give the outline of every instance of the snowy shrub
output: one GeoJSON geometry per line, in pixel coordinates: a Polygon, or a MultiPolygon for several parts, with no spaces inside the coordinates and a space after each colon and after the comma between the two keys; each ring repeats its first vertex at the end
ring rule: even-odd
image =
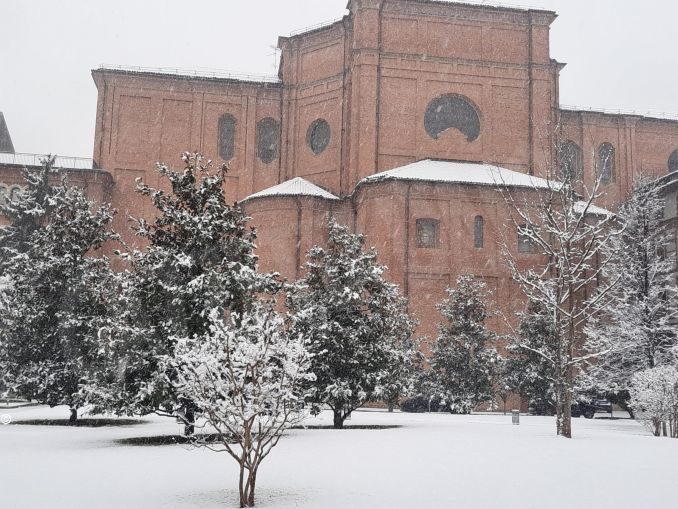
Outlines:
{"type": "Polygon", "coordinates": [[[656,436],[660,436],[663,430],[664,435],[678,438],[678,370],[673,366],[661,366],[636,373],[632,378],[630,389],[630,402],[636,413],[636,418],[648,424],[656,436]]]}
{"type": "MultiPolygon", "coordinates": [[[[193,402],[198,417],[217,432],[220,445],[240,466],[240,507],[253,507],[257,474],[260,464],[278,442],[285,430],[305,417],[302,406],[307,396],[308,386],[316,377],[309,372],[311,361],[302,337],[287,332],[283,319],[268,305],[257,304],[241,315],[232,314],[229,321],[224,320],[222,310],[211,311],[209,331],[205,335],[178,339],[174,356],[164,359],[172,368],[173,378],[168,380],[176,390],[178,395],[193,402]]],[[[215,443],[196,435],[194,444],[215,447],[215,443]]]]}

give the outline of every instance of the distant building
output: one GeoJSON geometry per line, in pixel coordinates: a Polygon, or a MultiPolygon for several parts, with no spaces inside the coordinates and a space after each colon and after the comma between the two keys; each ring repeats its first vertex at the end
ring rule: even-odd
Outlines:
{"type": "Polygon", "coordinates": [[[8,129],[6,123],[4,116],[2,112],[0,112],[0,153],[14,153],[14,148],[10,134],[8,129]]]}
{"type": "MultiPolygon", "coordinates": [[[[678,171],[678,120],[560,107],[559,76],[565,66],[551,58],[549,35],[555,12],[425,0],[351,0],[343,19],[278,40],[282,58],[277,79],[147,69],[101,68],[91,72],[98,91],[94,160],[91,172],[110,175],[111,184],[105,196],[119,211],[114,225],[121,234],[128,231],[127,217],[153,214],[149,200],[134,193],[137,177],[157,186],[156,160],[179,168],[181,152],[197,150],[219,162],[231,163],[225,187],[228,199],[241,201],[258,228],[261,266],[293,279],[299,276],[307,249],[325,241],[328,214],[367,235],[368,242],[379,250],[381,262],[389,267],[388,275],[409,298],[411,311],[421,322],[420,331],[434,337],[439,316],[435,306],[460,274],[474,274],[488,283],[500,308],[508,314],[524,309],[524,302],[501,257],[500,242],[504,238],[525,267],[539,260],[506,221],[508,211],[492,182],[498,172],[515,186],[523,186],[528,176],[543,177],[554,170],[570,173],[589,186],[598,171],[603,173],[606,195],[599,205],[614,209],[626,196],[639,173],[661,176],[678,171]]],[[[501,322],[495,318],[491,326],[501,330],[501,322]]],[[[129,232],[125,241],[136,242],[129,232]]]]}
{"type": "MultiPolygon", "coordinates": [[[[0,202],[7,200],[15,200],[19,199],[25,183],[20,172],[21,168],[40,167],[42,160],[48,156],[44,154],[37,154],[15,153],[9,130],[1,111],[0,113],[0,202]]],[[[94,161],[90,159],[67,157],[57,157],[55,161],[55,167],[61,168],[67,171],[70,183],[86,190],[91,199],[103,202],[110,200],[110,189],[112,182],[110,174],[95,168],[94,161]]],[[[6,222],[5,218],[0,217],[0,224],[6,222]]]]}

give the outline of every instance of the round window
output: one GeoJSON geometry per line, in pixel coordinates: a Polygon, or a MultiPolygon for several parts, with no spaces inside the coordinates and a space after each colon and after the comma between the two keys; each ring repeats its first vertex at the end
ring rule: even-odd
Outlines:
{"type": "Polygon", "coordinates": [[[330,142],[331,136],[331,130],[329,124],[323,119],[316,119],[309,127],[307,133],[307,143],[309,147],[315,155],[319,155],[326,149],[330,142]]]}
{"type": "Polygon", "coordinates": [[[469,100],[464,97],[452,94],[448,94],[439,97],[430,102],[425,114],[424,121],[424,127],[431,138],[438,140],[441,134],[449,129],[457,129],[464,135],[469,143],[474,141],[479,137],[481,128],[479,114],[469,100]]]}

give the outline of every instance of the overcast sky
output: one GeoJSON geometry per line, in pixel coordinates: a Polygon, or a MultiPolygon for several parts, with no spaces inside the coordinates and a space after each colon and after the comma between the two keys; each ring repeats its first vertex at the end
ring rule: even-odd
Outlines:
{"type": "MultiPolygon", "coordinates": [[[[82,0],[0,0],[0,15],[3,21],[0,34],[0,111],[4,112],[16,151],[92,157],[96,103],[96,90],[89,71],[103,63],[155,67],[206,68],[254,74],[275,74],[273,48],[279,35],[288,35],[291,31],[342,17],[348,0],[82,0]]],[[[676,25],[678,2],[673,0],[511,0],[514,5],[554,10],[560,15],[552,27],[552,57],[568,64],[561,77],[561,104],[587,107],[678,113],[678,57],[676,53],[676,25]]]]}

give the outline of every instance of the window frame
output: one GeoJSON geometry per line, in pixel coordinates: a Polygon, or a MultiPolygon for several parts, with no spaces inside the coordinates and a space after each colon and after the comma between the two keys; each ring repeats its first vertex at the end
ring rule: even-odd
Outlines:
{"type": "Polygon", "coordinates": [[[438,249],[440,246],[440,222],[438,219],[430,218],[416,218],[415,242],[418,249],[438,249]],[[432,228],[432,241],[424,241],[424,230],[427,226],[432,228]]]}
{"type": "Polygon", "coordinates": [[[279,122],[275,119],[271,117],[266,117],[259,120],[256,124],[256,138],[255,142],[256,152],[256,157],[263,163],[268,165],[274,162],[279,158],[281,127],[279,122]],[[268,136],[274,134],[275,136],[275,141],[270,147],[262,147],[262,138],[264,135],[268,136]],[[271,129],[271,132],[263,132],[268,129],[271,129]],[[270,150],[270,154],[266,152],[270,150]]]}
{"type": "Polygon", "coordinates": [[[525,230],[529,229],[527,224],[521,224],[517,226],[517,249],[518,253],[523,254],[533,254],[535,251],[535,244],[528,234],[521,233],[521,229],[525,230]]]}
{"type": "Polygon", "coordinates": [[[604,185],[608,185],[616,182],[616,150],[613,144],[609,142],[604,142],[599,145],[597,157],[599,168],[599,173],[600,183],[604,185]],[[603,150],[609,150],[607,157],[603,159],[604,155],[603,150]],[[604,164],[609,161],[609,165],[604,164]]]}
{"type": "Polygon", "coordinates": [[[484,249],[485,231],[485,221],[483,215],[476,215],[474,219],[474,249],[484,249]]]}
{"type": "Polygon", "coordinates": [[[219,116],[218,123],[217,144],[219,156],[222,160],[227,162],[235,158],[236,142],[237,120],[233,114],[226,113],[219,116]],[[225,152],[224,147],[224,138],[230,134],[230,145],[225,152]]]}

